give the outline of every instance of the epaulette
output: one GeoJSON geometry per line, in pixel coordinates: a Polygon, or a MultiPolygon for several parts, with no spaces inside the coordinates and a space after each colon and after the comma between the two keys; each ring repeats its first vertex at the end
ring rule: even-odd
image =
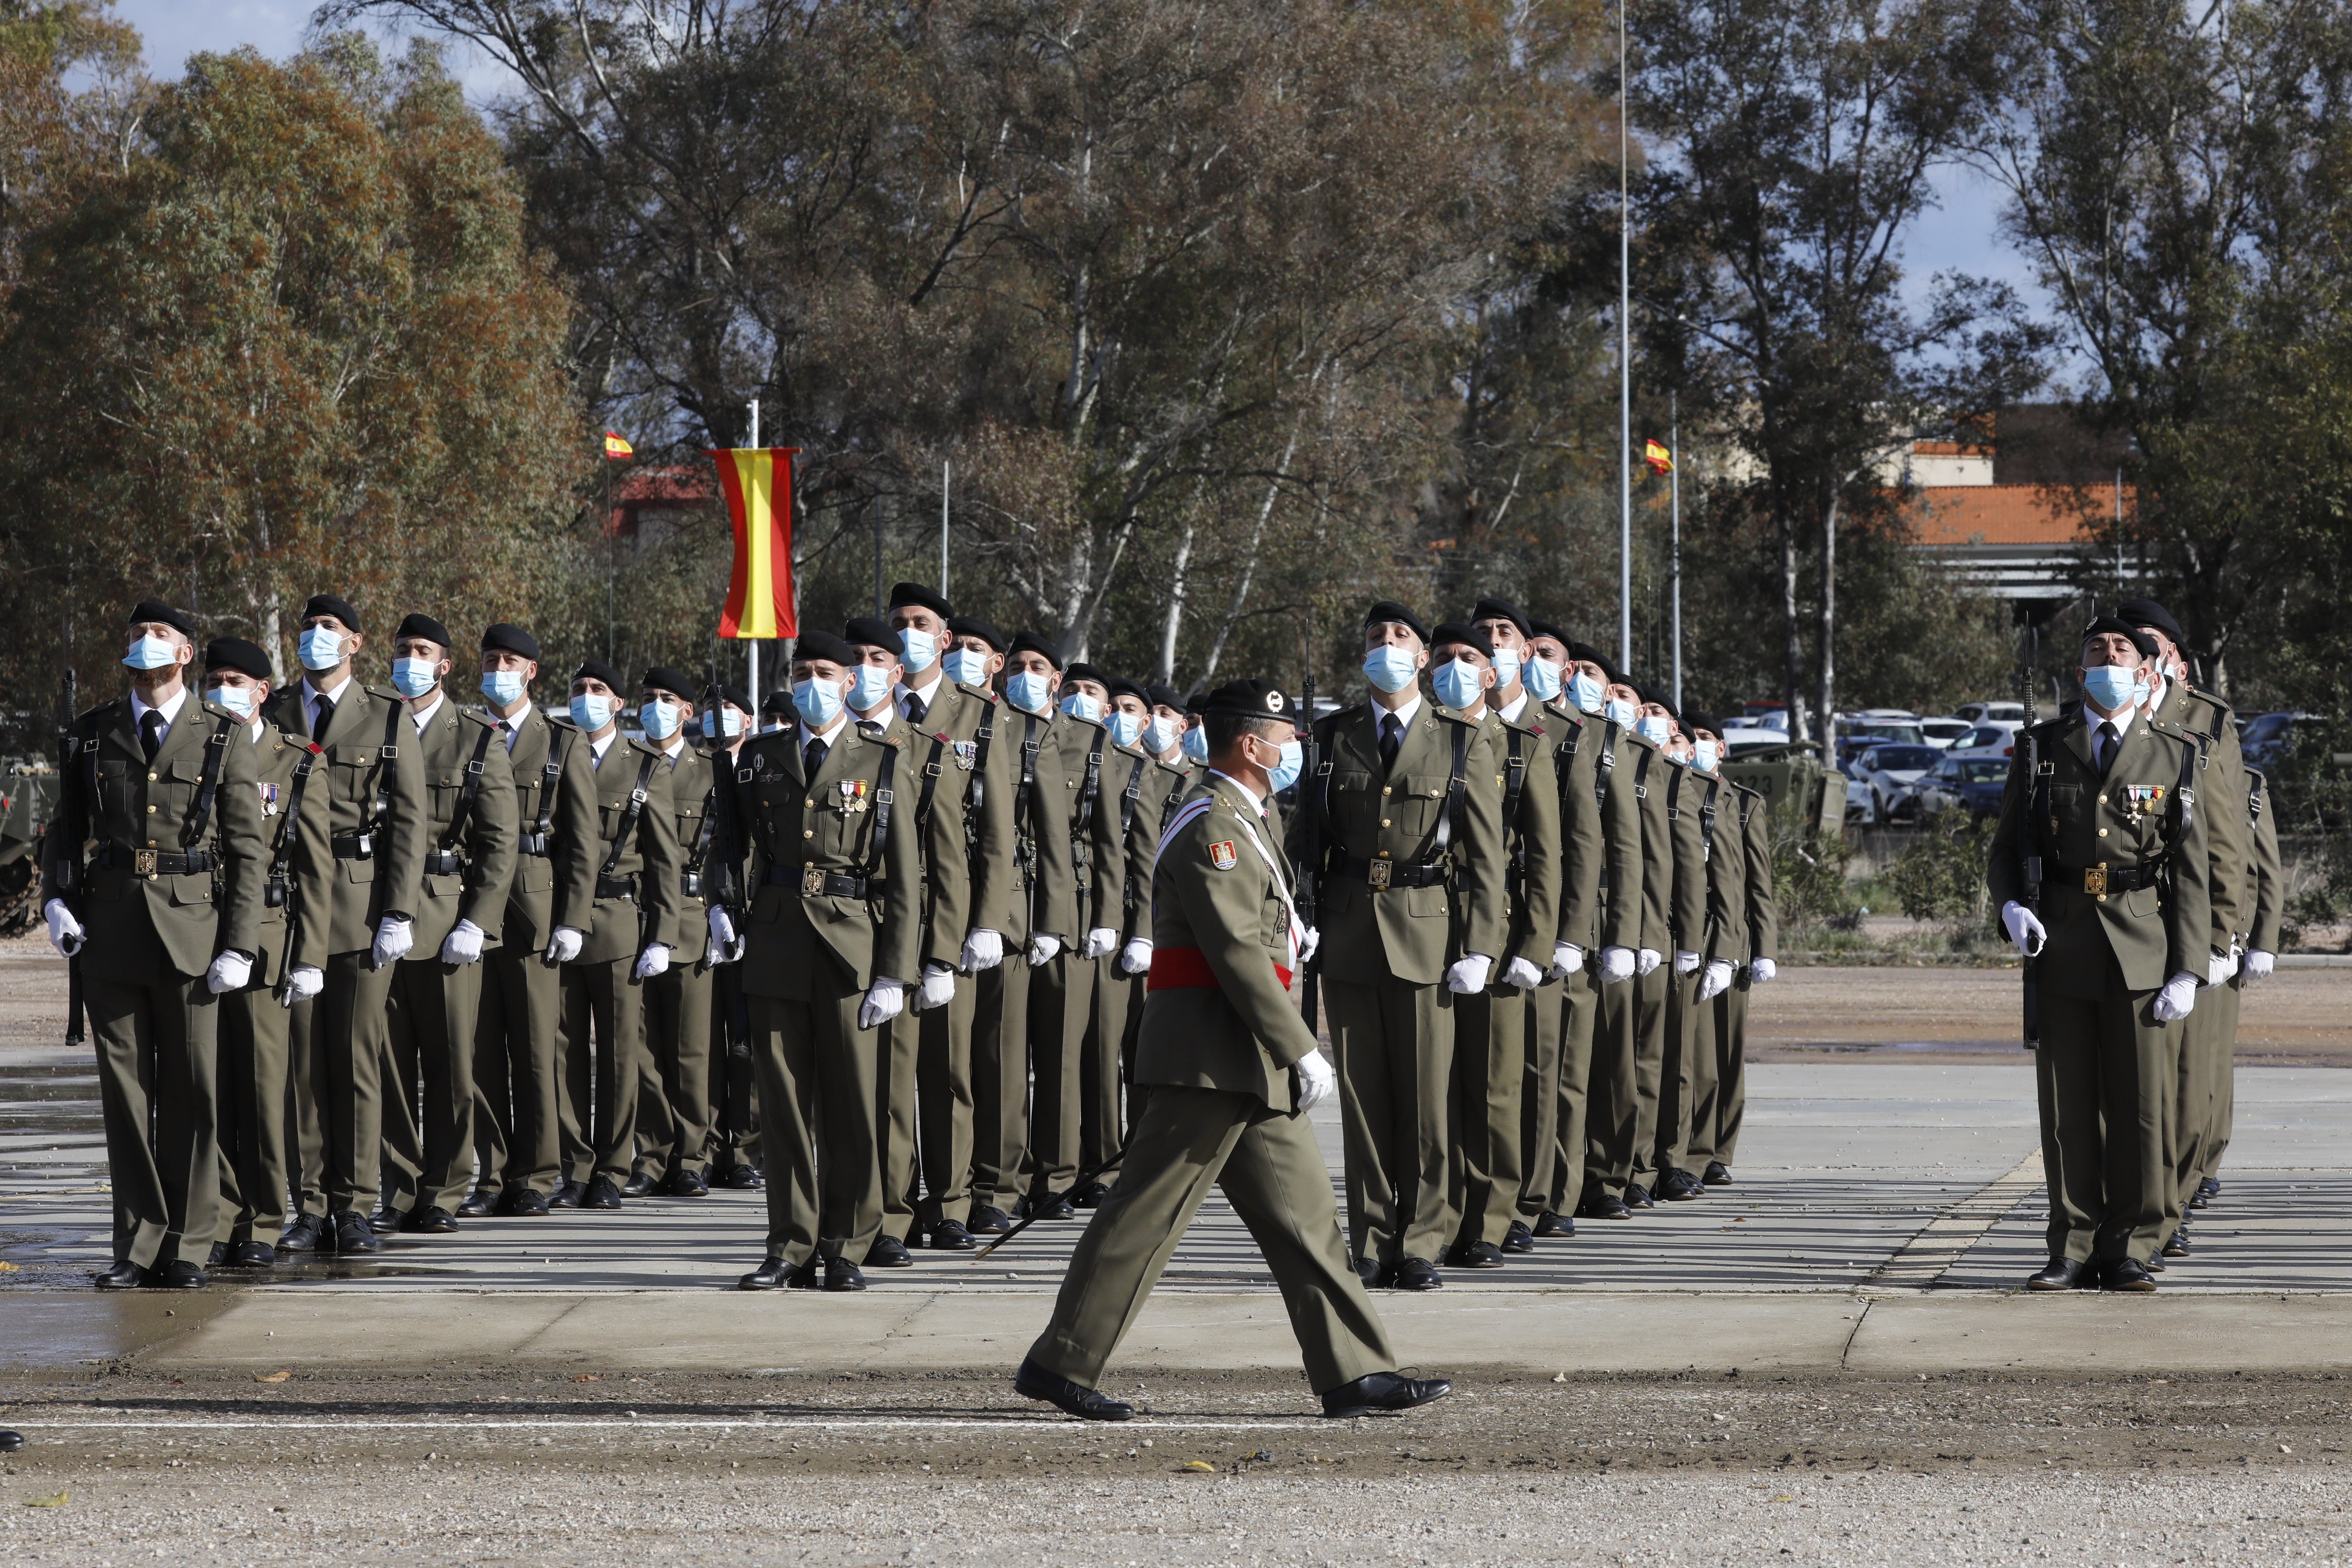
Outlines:
{"type": "Polygon", "coordinates": [[[551,728],[561,731],[577,731],[577,725],[566,715],[541,715],[551,728]]]}
{"type": "Polygon", "coordinates": [[[1435,717],[1475,728],[1483,727],[1485,721],[1494,717],[1491,710],[1483,710],[1478,720],[1472,720],[1460,710],[1449,708],[1432,700],[1429,705],[1435,717]]]}
{"type": "Polygon", "coordinates": [[[453,702],[452,707],[459,716],[470,720],[482,728],[494,730],[502,727],[500,721],[491,719],[485,713],[470,708],[457,708],[453,702]]]}
{"type": "Polygon", "coordinates": [[[388,702],[404,705],[406,700],[396,689],[387,687],[363,686],[362,689],[368,694],[388,702]]]}
{"type": "Polygon", "coordinates": [[[956,689],[992,708],[1002,700],[984,689],[959,682],[950,682],[956,689]]]}

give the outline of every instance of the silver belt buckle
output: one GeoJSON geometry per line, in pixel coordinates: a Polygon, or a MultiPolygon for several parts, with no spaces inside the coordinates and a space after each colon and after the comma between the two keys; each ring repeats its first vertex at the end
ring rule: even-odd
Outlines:
{"type": "Polygon", "coordinates": [[[821,896],[824,891],[825,872],[819,867],[810,866],[803,868],[802,889],[803,896],[821,896]]]}
{"type": "Polygon", "coordinates": [[[142,849],[134,851],[134,874],[152,879],[157,876],[158,852],[152,849],[142,849]]]}
{"type": "Polygon", "coordinates": [[[1376,890],[1388,889],[1391,885],[1392,871],[1392,862],[1377,858],[1369,864],[1368,881],[1370,887],[1376,890]]]}

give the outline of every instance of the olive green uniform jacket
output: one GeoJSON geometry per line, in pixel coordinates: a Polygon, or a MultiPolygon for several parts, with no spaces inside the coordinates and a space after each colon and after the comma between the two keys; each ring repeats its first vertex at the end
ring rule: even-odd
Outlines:
{"type": "Polygon", "coordinates": [[[565,767],[590,770],[598,814],[596,838],[591,849],[596,870],[591,911],[561,911],[557,922],[584,931],[584,941],[575,962],[584,964],[614,963],[668,938],[677,926],[681,859],[677,839],[671,772],[661,753],[644,741],[616,734],[597,766],[592,744],[583,734],[571,749],[565,767]],[[645,795],[625,840],[621,838],[634,796],[641,786],[645,795]]]}
{"type": "MultiPolygon", "coordinates": [[[[392,689],[364,687],[354,675],[346,684],[324,733],[317,738],[322,752],[303,801],[295,871],[293,963],[323,969],[327,956],[368,950],[383,916],[395,913],[415,918],[422,889],[424,858],[429,844],[429,813],[423,753],[404,698],[392,689]]],[[[268,717],[281,729],[299,736],[310,734],[308,680],[297,679],[269,700],[268,717]]]]}
{"type": "Polygon", "coordinates": [[[512,772],[500,725],[475,710],[460,710],[446,695],[418,736],[429,803],[428,865],[421,879],[412,959],[431,959],[459,920],[469,921],[484,932],[486,948],[500,941],[520,833],[512,772]],[[474,766],[481,768],[464,822],[451,833],[474,766]],[[461,858],[455,869],[439,869],[432,858],[446,854],[461,858]]]}

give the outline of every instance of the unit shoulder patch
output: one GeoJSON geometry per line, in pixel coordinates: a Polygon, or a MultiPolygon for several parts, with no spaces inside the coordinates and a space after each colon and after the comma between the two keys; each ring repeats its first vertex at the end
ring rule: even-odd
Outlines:
{"type": "Polygon", "coordinates": [[[1234,842],[1231,840],[1219,840],[1209,845],[1208,850],[1212,865],[1218,870],[1232,870],[1237,864],[1237,855],[1234,842]]]}

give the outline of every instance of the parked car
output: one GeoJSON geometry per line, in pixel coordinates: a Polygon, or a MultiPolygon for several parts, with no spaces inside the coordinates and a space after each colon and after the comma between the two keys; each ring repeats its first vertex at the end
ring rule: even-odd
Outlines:
{"type": "Polygon", "coordinates": [[[2320,715],[2305,712],[2273,711],[2245,718],[2240,721],[2240,740],[2246,764],[2265,771],[2275,767],[2291,749],[2296,726],[2319,721],[2320,715]]]}
{"type": "MultiPolygon", "coordinates": [[[[1848,823],[1863,826],[1874,826],[1879,820],[1872,790],[1866,781],[1849,773],[1846,777],[1845,791],[1845,818],[1848,823]]],[[[1851,767],[1860,766],[1857,761],[1847,765],[1851,767]]]]}
{"type": "Polygon", "coordinates": [[[1936,717],[1920,720],[1919,726],[1923,739],[1927,743],[1942,748],[1949,748],[1971,732],[1975,726],[1971,721],[1954,717],[1936,717]]]}
{"type": "Polygon", "coordinates": [[[1914,790],[1922,818],[1964,810],[1973,818],[1998,816],[2011,764],[2003,759],[1958,757],[1948,751],[1934,769],[1920,780],[1914,790]]]}
{"type": "Polygon", "coordinates": [[[1835,723],[1839,760],[1846,761],[1874,747],[1889,743],[1918,746],[1927,743],[1916,716],[1893,710],[1867,710],[1862,713],[1840,717],[1835,723]]]}
{"type": "Polygon", "coordinates": [[[2013,700],[1990,700],[1964,703],[1957,706],[1952,710],[1954,716],[1978,722],[2002,721],[2022,724],[2024,717],[2023,704],[2013,700]]]}
{"type": "Polygon", "coordinates": [[[1922,744],[1879,745],[1858,755],[1858,779],[1870,793],[1873,820],[1880,823],[1917,816],[1920,807],[1916,787],[1921,779],[1941,761],[1945,753],[1937,748],[1922,744]]]}
{"type": "Polygon", "coordinates": [[[1963,760],[1991,760],[2004,762],[2013,753],[2017,737],[2023,728],[2022,721],[1978,721],[1968,733],[1948,749],[1948,755],[1963,760]]]}

